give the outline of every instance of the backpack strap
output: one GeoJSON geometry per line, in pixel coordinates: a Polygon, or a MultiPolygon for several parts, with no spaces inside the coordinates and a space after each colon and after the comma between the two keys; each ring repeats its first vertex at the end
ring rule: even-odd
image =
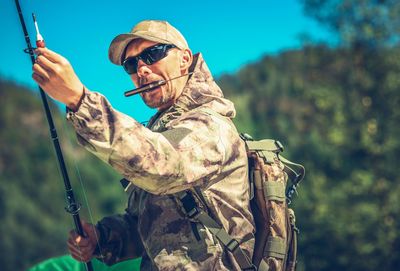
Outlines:
{"type": "Polygon", "coordinates": [[[304,179],[305,173],[305,168],[303,165],[295,163],[281,156],[279,156],[280,161],[285,165],[284,171],[287,173],[292,184],[291,185],[288,189],[286,193],[286,196],[288,204],[290,204],[292,200],[293,194],[296,193],[297,195],[297,188],[300,182],[304,179]],[[298,169],[296,172],[292,167],[294,167],[298,169]]]}
{"type": "Polygon", "coordinates": [[[305,174],[305,169],[303,165],[295,163],[287,159],[279,154],[284,151],[283,145],[279,141],[270,139],[266,139],[257,141],[254,141],[252,137],[247,134],[241,134],[241,138],[244,140],[248,151],[256,152],[262,157],[266,163],[272,163],[274,158],[278,158],[284,165],[284,170],[288,176],[291,181],[291,185],[286,192],[286,196],[288,204],[290,204],[294,193],[297,192],[297,187],[304,178],[305,174]],[[298,170],[294,170],[293,167],[297,169],[298,170]]]}
{"type": "MultiPolygon", "coordinates": [[[[211,234],[217,238],[219,242],[221,242],[228,251],[231,252],[237,262],[242,270],[250,271],[252,270],[256,271],[257,269],[242,249],[241,249],[238,241],[230,236],[223,227],[219,225],[216,221],[200,208],[198,206],[194,198],[193,192],[189,190],[176,193],[177,197],[181,202],[185,212],[189,219],[193,219],[197,220],[205,227],[209,230],[211,234]]],[[[269,268],[264,270],[267,271],[269,268]]],[[[258,269],[261,271],[262,269],[258,269]]]]}
{"type": "Polygon", "coordinates": [[[295,215],[293,210],[289,208],[288,210],[289,214],[289,218],[291,226],[292,232],[291,231],[292,237],[292,241],[289,248],[288,255],[287,266],[286,270],[289,271],[294,271],[296,270],[297,258],[297,237],[299,233],[299,229],[296,227],[295,222],[295,215]]]}

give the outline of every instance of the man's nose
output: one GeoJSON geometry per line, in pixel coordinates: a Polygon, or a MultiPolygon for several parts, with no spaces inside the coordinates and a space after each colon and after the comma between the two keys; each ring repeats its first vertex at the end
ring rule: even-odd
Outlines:
{"type": "Polygon", "coordinates": [[[151,70],[146,63],[145,63],[140,59],[138,62],[137,71],[138,77],[145,77],[151,73],[152,72],[151,70]]]}

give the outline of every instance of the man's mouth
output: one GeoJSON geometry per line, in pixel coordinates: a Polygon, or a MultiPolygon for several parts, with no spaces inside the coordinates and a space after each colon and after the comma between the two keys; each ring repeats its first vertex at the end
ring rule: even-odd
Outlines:
{"type": "Polygon", "coordinates": [[[149,81],[143,84],[142,85],[141,83],[139,88],[144,88],[148,86],[150,87],[149,89],[144,92],[153,92],[159,88],[166,83],[165,82],[164,80],[152,80],[154,81],[149,81]],[[150,85],[154,85],[153,87],[150,85]]]}
{"type": "MultiPolygon", "coordinates": [[[[143,94],[148,93],[152,93],[156,91],[160,88],[161,88],[161,85],[157,85],[159,86],[155,86],[143,92],[143,94]]],[[[151,84],[152,83],[154,82],[149,82],[149,83],[143,85],[140,87],[144,87],[151,84]]],[[[157,81],[153,81],[155,82],[157,81]]]]}
{"type": "Polygon", "coordinates": [[[138,86],[140,86],[132,90],[127,91],[124,93],[125,97],[128,97],[133,95],[140,94],[148,92],[153,92],[158,89],[162,86],[166,84],[166,81],[164,80],[160,80],[156,81],[152,81],[147,83],[140,82],[139,80],[138,86]]]}
{"type": "Polygon", "coordinates": [[[152,93],[157,91],[160,87],[160,86],[156,87],[155,87],[145,92],[149,93],[152,93]]]}

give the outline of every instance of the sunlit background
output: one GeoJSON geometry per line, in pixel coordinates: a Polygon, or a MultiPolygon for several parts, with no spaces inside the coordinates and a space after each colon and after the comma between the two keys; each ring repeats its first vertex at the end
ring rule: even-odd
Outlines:
{"type": "MultiPolygon", "coordinates": [[[[329,33],[308,17],[304,16],[301,4],[295,0],[273,1],[252,1],[248,3],[241,1],[216,1],[206,0],[198,3],[175,1],[131,1],[127,0],[107,1],[45,1],[41,0],[33,1],[21,0],[21,4],[33,44],[35,40],[35,30],[32,19],[31,13],[35,13],[38,21],[39,27],[49,49],[56,51],[70,61],[81,80],[89,89],[99,91],[109,98],[114,107],[134,117],[140,121],[147,120],[152,112],[141,102],[139,97],[124,98],[123,92],[132,88],[132,83],[121,67],[112,64],[108,59],[108,48],[111,41],[116,35],[128,32],[138,22],[145,19],[155,19],[166,20],[180,30],[186,38],[193,52],[202,52],[212,72],[217,77],[223,73],[235,72],[244,65],[257,60],[263,55],[269,53],[275,54],[285,49],[300,47],[302,34],[309,33],[313,38],[329,41],[329,33]]],[[[14,2],[10,0],[3,0],[0,7],[0,15],[2,26],[0,30],[2,58],[0,64],[0,72],[2,76],[33,88],[35,84],[31,78],[30,58],[21,51],[26,47],[14,2]]]]}
{"type": "MultiPolygon", "coordinates": [[[[357,271],[400,270],[400,179],[398,171],[400,155],[400,0],[364,0],[196,1],[65,1],[20,0],[32,41],[36,38],[31,13],[35,13],[48,47],[64,56],[70,61],[81,80],[89,89],[103,93],[115,108],[143,122],[155,112],[145,107],[139,97],[123,98],[123,92],[134,87],[123,69],[110,63],[107,56],[108,46],[115,36],[129,31],[136,22],[145,19],[159,19],[168,21],[182,32],[194,52],[201,52],[226,97],[235,103],[237,115],[234,121],[239,131],[247,132],[257,138],[272,138],[280,140],[285,147],[284,156],[306,166],[306,175],[293,202],[297,217],[297,225],[300,229],[298,271],[325,271],[348,270],[357,271]]],[[[71,217],[64,211],[65,195],[37,88],[31,77],[31,59],[22,51],[26,47],[14,0],[0,0],[0,217],[0,271],[25,270],[47,259],[67,254],[65,242],[69,230],[74,227],[71,217]]],[[[123,212],[127,198],[118,182],[120,176],[76,143],[74,132],[66,122],[63,105],[51,103],[52,110],[74,190],[82,206],[82,219],[93,223],[105,216],[123,212]]]]}

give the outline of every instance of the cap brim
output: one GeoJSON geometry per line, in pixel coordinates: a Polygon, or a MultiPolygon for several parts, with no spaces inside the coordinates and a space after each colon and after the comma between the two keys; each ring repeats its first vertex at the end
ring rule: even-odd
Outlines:
{"type": "Polygon", "coordinates": [[[138,33],[133,34],[131,33],[121,34],[115,37],[112,41],[110,45],[108,53],[110,61],[115,64],[118,65],[122,65],[122,60],[123,54],[128,44],[132,41],[139,38],[152,41],[154,42],[165,43],[169,41],[160,38],[154,37],[147,35],[141,35],[139,31],[138,33]]]}

